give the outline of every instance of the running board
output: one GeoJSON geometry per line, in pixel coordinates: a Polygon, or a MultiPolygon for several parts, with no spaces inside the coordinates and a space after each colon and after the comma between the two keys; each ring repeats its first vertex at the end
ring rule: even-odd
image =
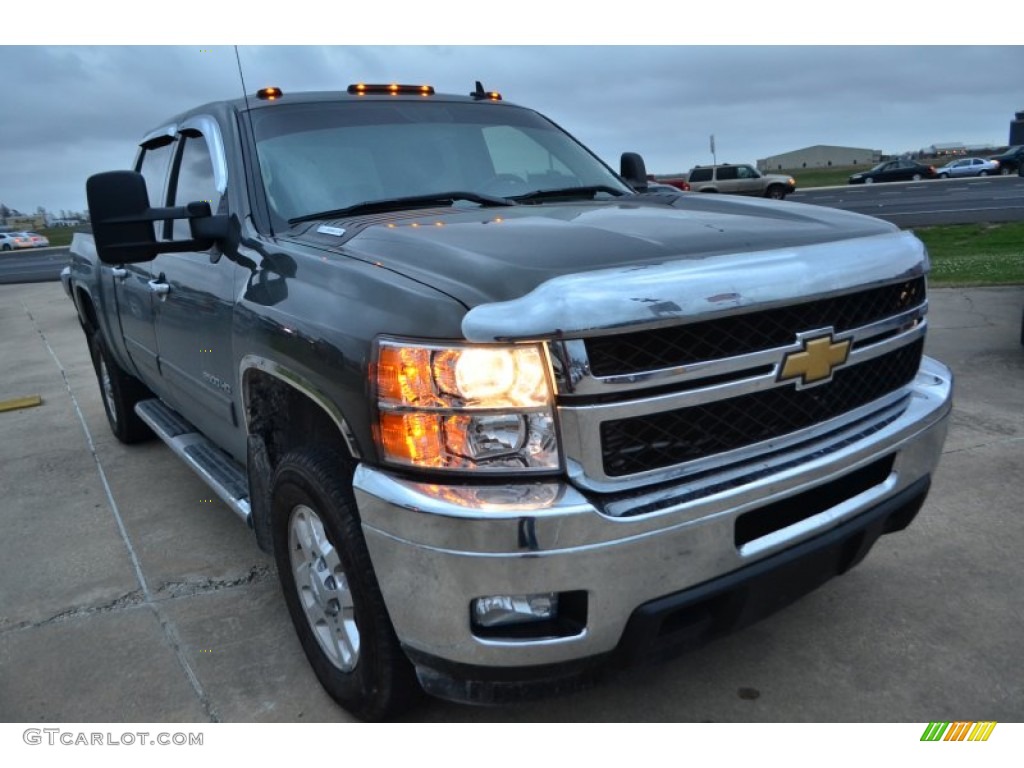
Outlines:
{"type": "Polygon", "coordinates": [[[251,527],[251,510],[246,472],[236,461],[218,448],[189,422],[157,398],[137,402],[134,409],[138,415],[171,449],[181,459],[206,482],[219,498],[223,501],[251,527]]]}

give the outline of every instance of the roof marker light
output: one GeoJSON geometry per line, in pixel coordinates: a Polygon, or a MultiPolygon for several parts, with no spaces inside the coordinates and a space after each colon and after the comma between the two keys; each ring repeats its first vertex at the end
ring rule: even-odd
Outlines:
{"type": "Polygon", "coordinates": [[[262,100],[275,100],[282,97],[283,93],[281,89],[277,87],[266,87],[257,91],[257,97],[262,100]]]}
{"type": "Polygon", "coordinates": [[[480,81],[476,81],[474,91],[469,94],[469,95],[476,100],[483,100],[488,99],[492,101],[501,101],[502,97],[500,93],[495,91],[486,91],[480,81]]]}
{"type": "Polygon", "coordinates": [[[347,93],[354,95],[413,95],[430,96],[435,94],[434,88],[429,85],[411,85],[394,83],[386,84],[371,84],[359,83],[348,86],[347,93]]]}

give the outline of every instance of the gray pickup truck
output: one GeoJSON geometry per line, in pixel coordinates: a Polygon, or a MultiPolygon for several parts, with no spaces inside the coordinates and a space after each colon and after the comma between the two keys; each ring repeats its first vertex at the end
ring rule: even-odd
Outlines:
{"type": "Polygon", "coordinates": [[[141,137],[134,169],[97,174],[86,183],[93,232],[76,235],[63,278],[91,350],[110,428],[126,444],[158,435],[253,529],[258,546],[274,553],[288,608],[308,659],[327,692],[361,719],[389,718],[411,704],[421,690],[452,700],[500,703],[576,688],[606,668],[669,656],[746,625],[856,565],[881,535],[906,528],[924,501],[944,442],[952,385],[949,369],[925,356],[927,255],[919,240],[879,220],[820,207],[708,195],[649,196],[642,157],[624,152],[618,174],[545,117],[477,87],[469,96],[439,95],[428,86],[359,85],[337,93],[285,93],[268,88],[249,98],[207,104],[167,120],[141,137]]]}

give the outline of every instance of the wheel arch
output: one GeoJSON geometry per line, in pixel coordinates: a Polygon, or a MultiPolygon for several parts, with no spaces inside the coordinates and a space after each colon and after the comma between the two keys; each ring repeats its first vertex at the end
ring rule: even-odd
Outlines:
{"type": "Polygon", "coordinates": [[[90,293],[86,289],[80,285],[76,285],[73,292],[74,302],[78,311],[79,321],[85,331],[89,334],[96,331],[100,328],[95,306],[90,293]]]}
{"type": "Polygon", "coordinates": [[[329,397],[304,377],[277,362],[256,356],[246,356],[241,362],[240,379],[247,439],[247,469],[253,525],[259,547],[269,552],[273,547],[269,515],[270,479],[282,457],[303,446],[315,444],[330,447],[355,462],[362,457],[355,435],[341,411],[329,397]]]}
{"type": "Polygon", "coordinates": [[[242,359],[240,377],[247,434],[264,434],[271,429],[281,432],[278,447],[282,455],[295,447],[297,427],[306,426],[311,428],[301,432],[304,442],[335,443],[355,461],[363,457],[353,431],[339,407],[324,393],[306,378],[277,362],[251,355],[242,359]],[[324,423],[323,416],[327,417],[328,425],[324,423]]]}

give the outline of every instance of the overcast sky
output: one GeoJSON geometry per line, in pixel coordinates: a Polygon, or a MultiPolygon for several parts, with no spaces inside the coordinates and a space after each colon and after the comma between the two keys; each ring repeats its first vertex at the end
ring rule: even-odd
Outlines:
{"type": "MultiPolygon", "coordinates": [[[[719,162],[745,162],[817,144],[845,145],[897,153],[948,142],[1005,145],[1014,111],[1024,110],[1024,46],[822,46],[429,46],[371,46],[263,47],[243,45],[238,49],[249,93],[270,84],[286,91],[340,89],[355,81],[429,83],[442,92],[468,93],[477,79],[512,102],[535,108],[554,120],[617,169],[621,151],[640,151],[651,173],[686,171],[695,164],[710,162],[709,136],[714,133],[719,162]]],[[[240,96],[242,90],[232,45],[191,46],[91,47],[38,45],[0,48],[4,95],[0,102],[0,202],[25,212],[85,209],[84,183],[90,174],[129,166],[141,135],[175,113],[209,101],[240,96]]]]}

